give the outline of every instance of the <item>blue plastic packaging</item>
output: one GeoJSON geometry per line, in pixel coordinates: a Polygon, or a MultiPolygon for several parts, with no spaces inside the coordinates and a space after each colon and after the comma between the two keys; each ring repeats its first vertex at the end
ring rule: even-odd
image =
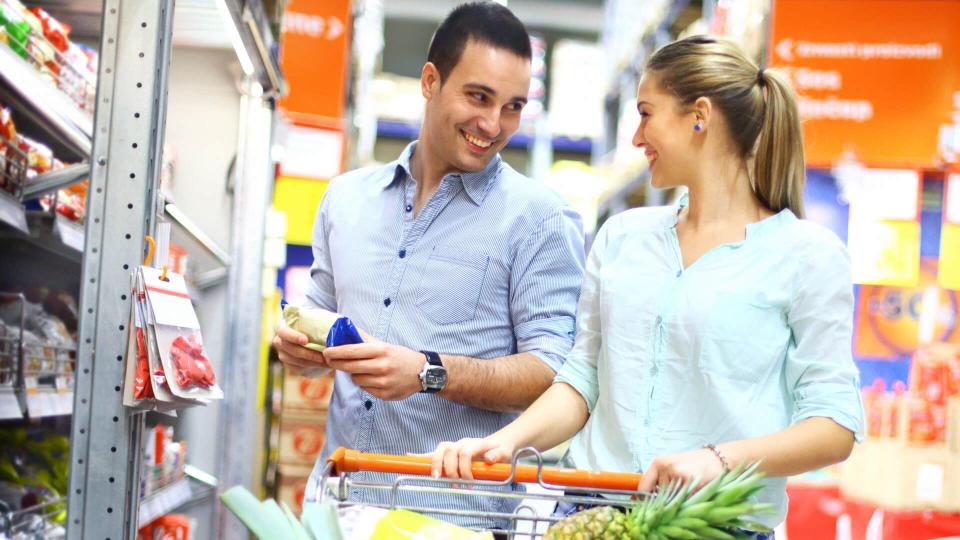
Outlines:
{"type": "Polygon", "coordinates": [[[360,344],[364,342],[352,320],[347,317],[340,317],[334,323],[329,330],[326,341],[326,347],[334,347],[342,345],[360,344]]]}

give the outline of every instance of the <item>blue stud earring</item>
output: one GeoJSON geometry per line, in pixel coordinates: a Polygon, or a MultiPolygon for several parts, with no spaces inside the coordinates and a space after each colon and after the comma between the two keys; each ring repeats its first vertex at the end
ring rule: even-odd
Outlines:
{"type": "Polygon", "coordinates": [[[701,122],[697,122],[694,126],[694,130],[698,132],[702,130],[702,126],[701,122]]]}

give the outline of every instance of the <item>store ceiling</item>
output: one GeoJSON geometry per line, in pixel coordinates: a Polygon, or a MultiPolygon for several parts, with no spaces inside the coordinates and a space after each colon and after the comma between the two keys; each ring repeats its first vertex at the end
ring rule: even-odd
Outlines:
{"type": "MultiPolygon", "coordinates": [[[[528,27],[535,28],[583,33],[600,34],[604,24],[604,0],[508,0],[508,6],[528,27]]],[[[387,18],[420,20],[438,22],[451,10],[464,0],[389,0],[383,2],[384,11],[387,18]]]]}
{"type": "MultiPolygon", "coordinates": [[[[509,0],[508,6],[531,28],[593,34],[601,34],[604,21],[604,0],[509,0]]],[[[174,45],[223,48],[231,47],[215,0],[177,0],[175,5],[174,36],[174,45]]],[[[72,37],[82,42],[95,46],[100,32],[102,0],[31,0],[31,5],[40,5],[58,19],[70,22],[73,28],[72,37]]],[[[464,0],[383,0],[386,18],[403,19],[437,22],[450,10],[464,0]]]]}

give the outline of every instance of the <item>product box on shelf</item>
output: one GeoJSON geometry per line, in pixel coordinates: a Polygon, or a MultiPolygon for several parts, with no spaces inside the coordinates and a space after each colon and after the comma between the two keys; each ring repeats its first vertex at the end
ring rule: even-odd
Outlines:
{"type": "Polygon", "coordinates": [[[322,414],[284,411],[280,420],[279,454],[278,461],[281,465],[299,465],[312,467],[320,455],[325,439],[325,419],[322,414]]]}
{"type": "Polygon", "coordinates": [[[293,512],[298,515],[302,512],[302,507],[309,477],[313,467],[302,466],[280,465],[279,470],[276,501],[286,503],[293,512]]]}
{"type": "Polygon", "coordinates": [[[327,409],[333,389],[333,372],[320,377],[308,377],[294,374],[288,371],[284,375],[282,405],[284,410],[322,411],[327,409]]]}
{"type": "Polygon", "coordinates": [[[912,444],[890,439],[871,439],[857,445],[850,457],[842,466],[840,483],[841,491],[846,498],[870,503],[891,510],[935,510],[947,512],[960,512],[960,483],[955,479],[960,478],[960,454],[942,445],[926,445],[912,444]]]}

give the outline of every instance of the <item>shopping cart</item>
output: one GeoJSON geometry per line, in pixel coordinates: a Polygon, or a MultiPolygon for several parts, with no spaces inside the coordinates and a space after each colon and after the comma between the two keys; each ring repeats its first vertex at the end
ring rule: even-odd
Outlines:
{"type": "Polygon", "coordinates": [[[372,454],[341,448],[331,455],[323,470],[322,480],[317,483],[317,493],[311,494],[317,502],[334,501],[343,509],[351,492],[355,490],[378,490],[388,493],[386,505],[371,505],[391,509],[405,509],[441,519],[455,517],[488,519],[510,524],[504,530],[496,532],[499,538],[535,540],[542,537],[549,526],[561,518],[552,516],[554,506],[559,502],[575,505],[606,505],[626,507],[647,494],[637,491],[641,475],[633,473],[598,472],[544,466],[543,456],[534,448],[523,448],[515,454],[510,464],[490,464],[475,462],[472,469],[475,480],[470,481],[431,477],[431,459],[427,457],[372,454]],[[467,510],[421,507],[400,504],[403,493],[425,493],[514,499],[520,503],[512,513],[480,512],[467,510]],[[360,472],[399,474],[390,483],[360,482],[349,475],[360,472]],[[502,490],[520,482],[529,486],[527,492],[502,490]]]}

